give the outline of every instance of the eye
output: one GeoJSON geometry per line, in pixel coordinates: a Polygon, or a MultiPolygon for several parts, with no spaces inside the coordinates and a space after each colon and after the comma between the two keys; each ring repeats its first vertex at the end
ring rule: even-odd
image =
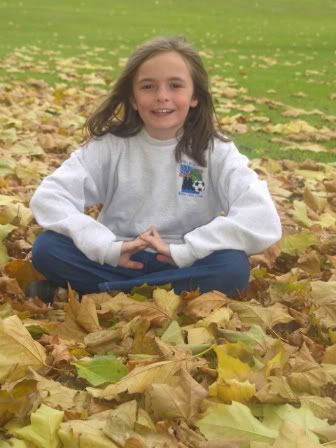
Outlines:
{"type": "Polygon", "coordinates": [[[178,89],[183,87],[182,84],[174,82],[174,83],[171,84],[171,87],[174,89],[178,89]]]}
{"type": "Polygon", "coordinates": [[[153,88],[153,84],[147,83],[149,84],[143,84],[141,87],[142,90],[149,90],[153,88]]]}

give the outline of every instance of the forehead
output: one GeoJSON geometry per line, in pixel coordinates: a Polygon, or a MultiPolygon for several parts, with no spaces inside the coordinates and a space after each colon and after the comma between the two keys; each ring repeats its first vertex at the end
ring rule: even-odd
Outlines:
{"type": "Polygon", "coordinates": [[[139,67],[135,75],[135,81],[140,81],[144,78],[163,79],[177,77],[184,79],[191,80],[191,75],[189,67],[186,61],[179,53],[175,52],[164,52],[156,55],[148,59],[143,63],[139,67]]]}

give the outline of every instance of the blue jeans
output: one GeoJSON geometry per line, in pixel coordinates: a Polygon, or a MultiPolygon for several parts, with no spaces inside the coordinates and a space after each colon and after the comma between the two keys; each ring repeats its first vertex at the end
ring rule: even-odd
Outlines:
{"type": "Polygon", "coordinates": [[[247,285],[249,277],[249,262],[245,252],[234,250],[223,250],[217,251],[202,259],[198,260],[190,267],[180,268],[157,261],[155,253],[141,251],[132,256],[133,260],[140,261],[145,265],[142,269],[137,270],[120,267],[114,267],[106,264],[102,265],[89,259],[76,247],[71,239],[52,231],[46,231],[38,236],[34,243],[32,251],[32,261],[35,268],[49,280],[59,286],[66,287],[68,282],[80,294],[117,290],[128,292],[134,287],[145,283],[155,285],[170,283],[177,294],[184,290],[190,291],[199,288],[203,292],[214,290],[222,291],[229,296],[233,296],[238,291],[242,291],[247,285]]]}

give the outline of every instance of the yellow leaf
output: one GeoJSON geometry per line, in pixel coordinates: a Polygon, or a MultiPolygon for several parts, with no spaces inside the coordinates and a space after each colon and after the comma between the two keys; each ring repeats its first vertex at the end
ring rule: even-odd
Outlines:
{"type": "Polygon", "coordinates": [[[12,196],[0,195],[0,224],[17,224],[18,222],[22,225],[28,225],[32,221],[33,217],[31,210],[23,205],[18,197],[12,196]]]}
{"type": "Polygon", "coordinates": [[[45,349],[39,343],[34,341],[28,331],[17,316],[10,316],[0,322],[0,383],[7,381],[13,381],[17,379],[22,378],[25,374],[27,367],[38,369],[45,365],[46,358],[45,349]]]}
{"type": "Polygon", "coordinates": [[[316,222],[320,224],[323,229],[331,228],[332,229],[336,229],[336,216],[335,214],[327,213],[323,213],[322,215],[321,213],[320,219],[316,222]]]}
{"type": "Polygon", "coordinates": [[[336,344],[336,330],[330,329],[329,328],[328,332],[330,340],[332,344],[336,344]]]}
{"type": "Polygon", "coordinates": [[[230,318],[231,318],[233,313],[231,309],[223,307],[210,313],[208,316],[203,319],[198,321],[196,324],[197,326],[208,327],[213,323],[214,323],[218,325],[222,323],[229,322],[230,318]]]}
{"type": "Polygon", "coordinates": [[[301,201],[295,200],[293,203],[293,211],[290,212],[294,219],[296,221],[301,224],[305,225],[306,227],[310,227],[312,224],[312,222],[309,218],[307,214],[307,209],[305,203],[301,201]]]}
{"type": "Polygon", "coordinates": [[[308,124],[306,121],[302,120],[295,120],[290,122],[282,124],[270,125],[266,126],[266,132],[285,134],[289,135],[293,134],[302,133],[314,133],[318,131],[316,128],[308,124]]]}
{"type": "Polygon", "coordinates": [[[27,286],[34,280],[41,280],[45,278],[40,273],[36,271],[32,264],[31,260],[27,260],[15,259],[6,264],[5,268],[4,268],[7,275],[12,278],[15,278],[23,291],[25,291],[27,286]]]}
{"type": "Polygon", "coordinates": [[[304,194],[304,201],[308,207],[309,207],[318,213],[319,213],[323,212],[327,204],[327,199],[324,197],[319,196],[318,194],[314,193],[309,189],[305,187],[304,194]]]}
{"type": "Polygon", "coordinates": [[[281,351],[279,351],[275,356],[266,363],[266,376],[269,376],[274,368],[279,367],[281,366],[281,362],[283,357],[283,355],[281,351]]]}
{"type": "Polygon", "coordinates": [[[248,381],[247,380],[251,370],[249,365],[230,355],[224,352],[228,349],[225,345],[236,346],[241,344],[227,344],[220,346],[216,346],[214,349],[217,355],[218,363],[218,377],[216,382],[209,387],[209,396],[217,396],[225,402],[238,401],[244,403],[250,400],[250,398],[254,396],[256,392],[256,386],[248,381]]]}
{"type": "Polygon", "coordinates": [[[238,359],[231,356],[225,353],[223,349],[224,346],[216,346],[214,349],[217,355],[218,363],[218,380],[225,380],[238,379],[242,381],[246,380],[251,370],[250,366],[248,364],[244,363],[238,359]]]}
{"type": "Polygon", "coordinates": [[[238,340],[237,342],[228,342],[223,345],[219,346],[222,348],[223,352],[232,357],[241,359],[246,358],[246,357],[251,351],[251,347],[249,347],[243,342],[238,340]]]}
{"type": "MultiPolygon", "coordinates": [[[[217,383],[217,396],[225,402],[228,403],[235,401],[243,403],[247,403],[256,393],[256,388],[255,384],[251,384],[248,380],[243,382],[233,379],[223,382],[225,383],[217,383]]],[[[211,397],[210,388],[209,390],[209,394],[211,397]]]]}
{"type": "Polygon", "coordinates": [[[215,340],[214,336],[213,335],[207,328],[203,327],[198,327],[194,328],[185,328],[187,332],[188,336],[188,344],[196,344],[194,345],[203,344],[212,344],[215,340]]]}
{"type": "Polygon", "coordinates": [[[60,444],[58,433],[59,428],[64,415],[64,412],[49,407],[42,404],[37,411],[31,414],[31,424],[22,428],[15,430],[13,434],[27,441],[31,443],[38,448],[59,448],[60,444]]]}
{"type": "Polygon", "coordinates": [[[4,241],[7,237],[16,227],[11,224],[7,224],[5,225],[0,224],[0,266],[1,266],[7,263],[8,259],[8,255],[6,247],[4,243],[4,241]]]}
{"type": "Polygon", "coordinates": [[[38,145],[34,141],[30,139],[31,140],[25,139],[27,140],[21,140],[21,141],[14,144],[11,148],[12,153],[17,155],[20,156],[25,156],[25,155],[30,157],[34,155],[45,155],[44,151],[42,147],[38,145]]]}

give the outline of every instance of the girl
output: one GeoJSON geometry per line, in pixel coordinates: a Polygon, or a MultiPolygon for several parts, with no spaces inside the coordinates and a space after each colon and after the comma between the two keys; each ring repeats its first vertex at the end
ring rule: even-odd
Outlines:
{"type": "MultiPolygon", "coordinates": [[[[70,285],[81,294],[112,290],[128,291],[138,285],[171,283],[176,293],[199,288],[202,292],[217,289],[231,296],[245,288],[249,277],[249,265],[247,255],[261,252],[281,238],[281,227],[279,218],[266,185],[249,167],[246,157],[240,154],[234,144],[217,132],[214,126],[214,108],[208,85],[208,77],[198,54],[183,38],[159,38],[144,43],[133,53],[109,96],[86,122],[89,140],[55,171],[42,182],[31,200],[31,207],[38,223],[48,230],[37,238],[33,247],[32,258],[33,264],[51,283],[52,287],[70,285]],[[103,205],[97,220],[83,213],[85,207],[99,203],[103,205]]],[[[47,299],[52,298],[40,284],[35,284],[28,293],[47,299]]]]}

